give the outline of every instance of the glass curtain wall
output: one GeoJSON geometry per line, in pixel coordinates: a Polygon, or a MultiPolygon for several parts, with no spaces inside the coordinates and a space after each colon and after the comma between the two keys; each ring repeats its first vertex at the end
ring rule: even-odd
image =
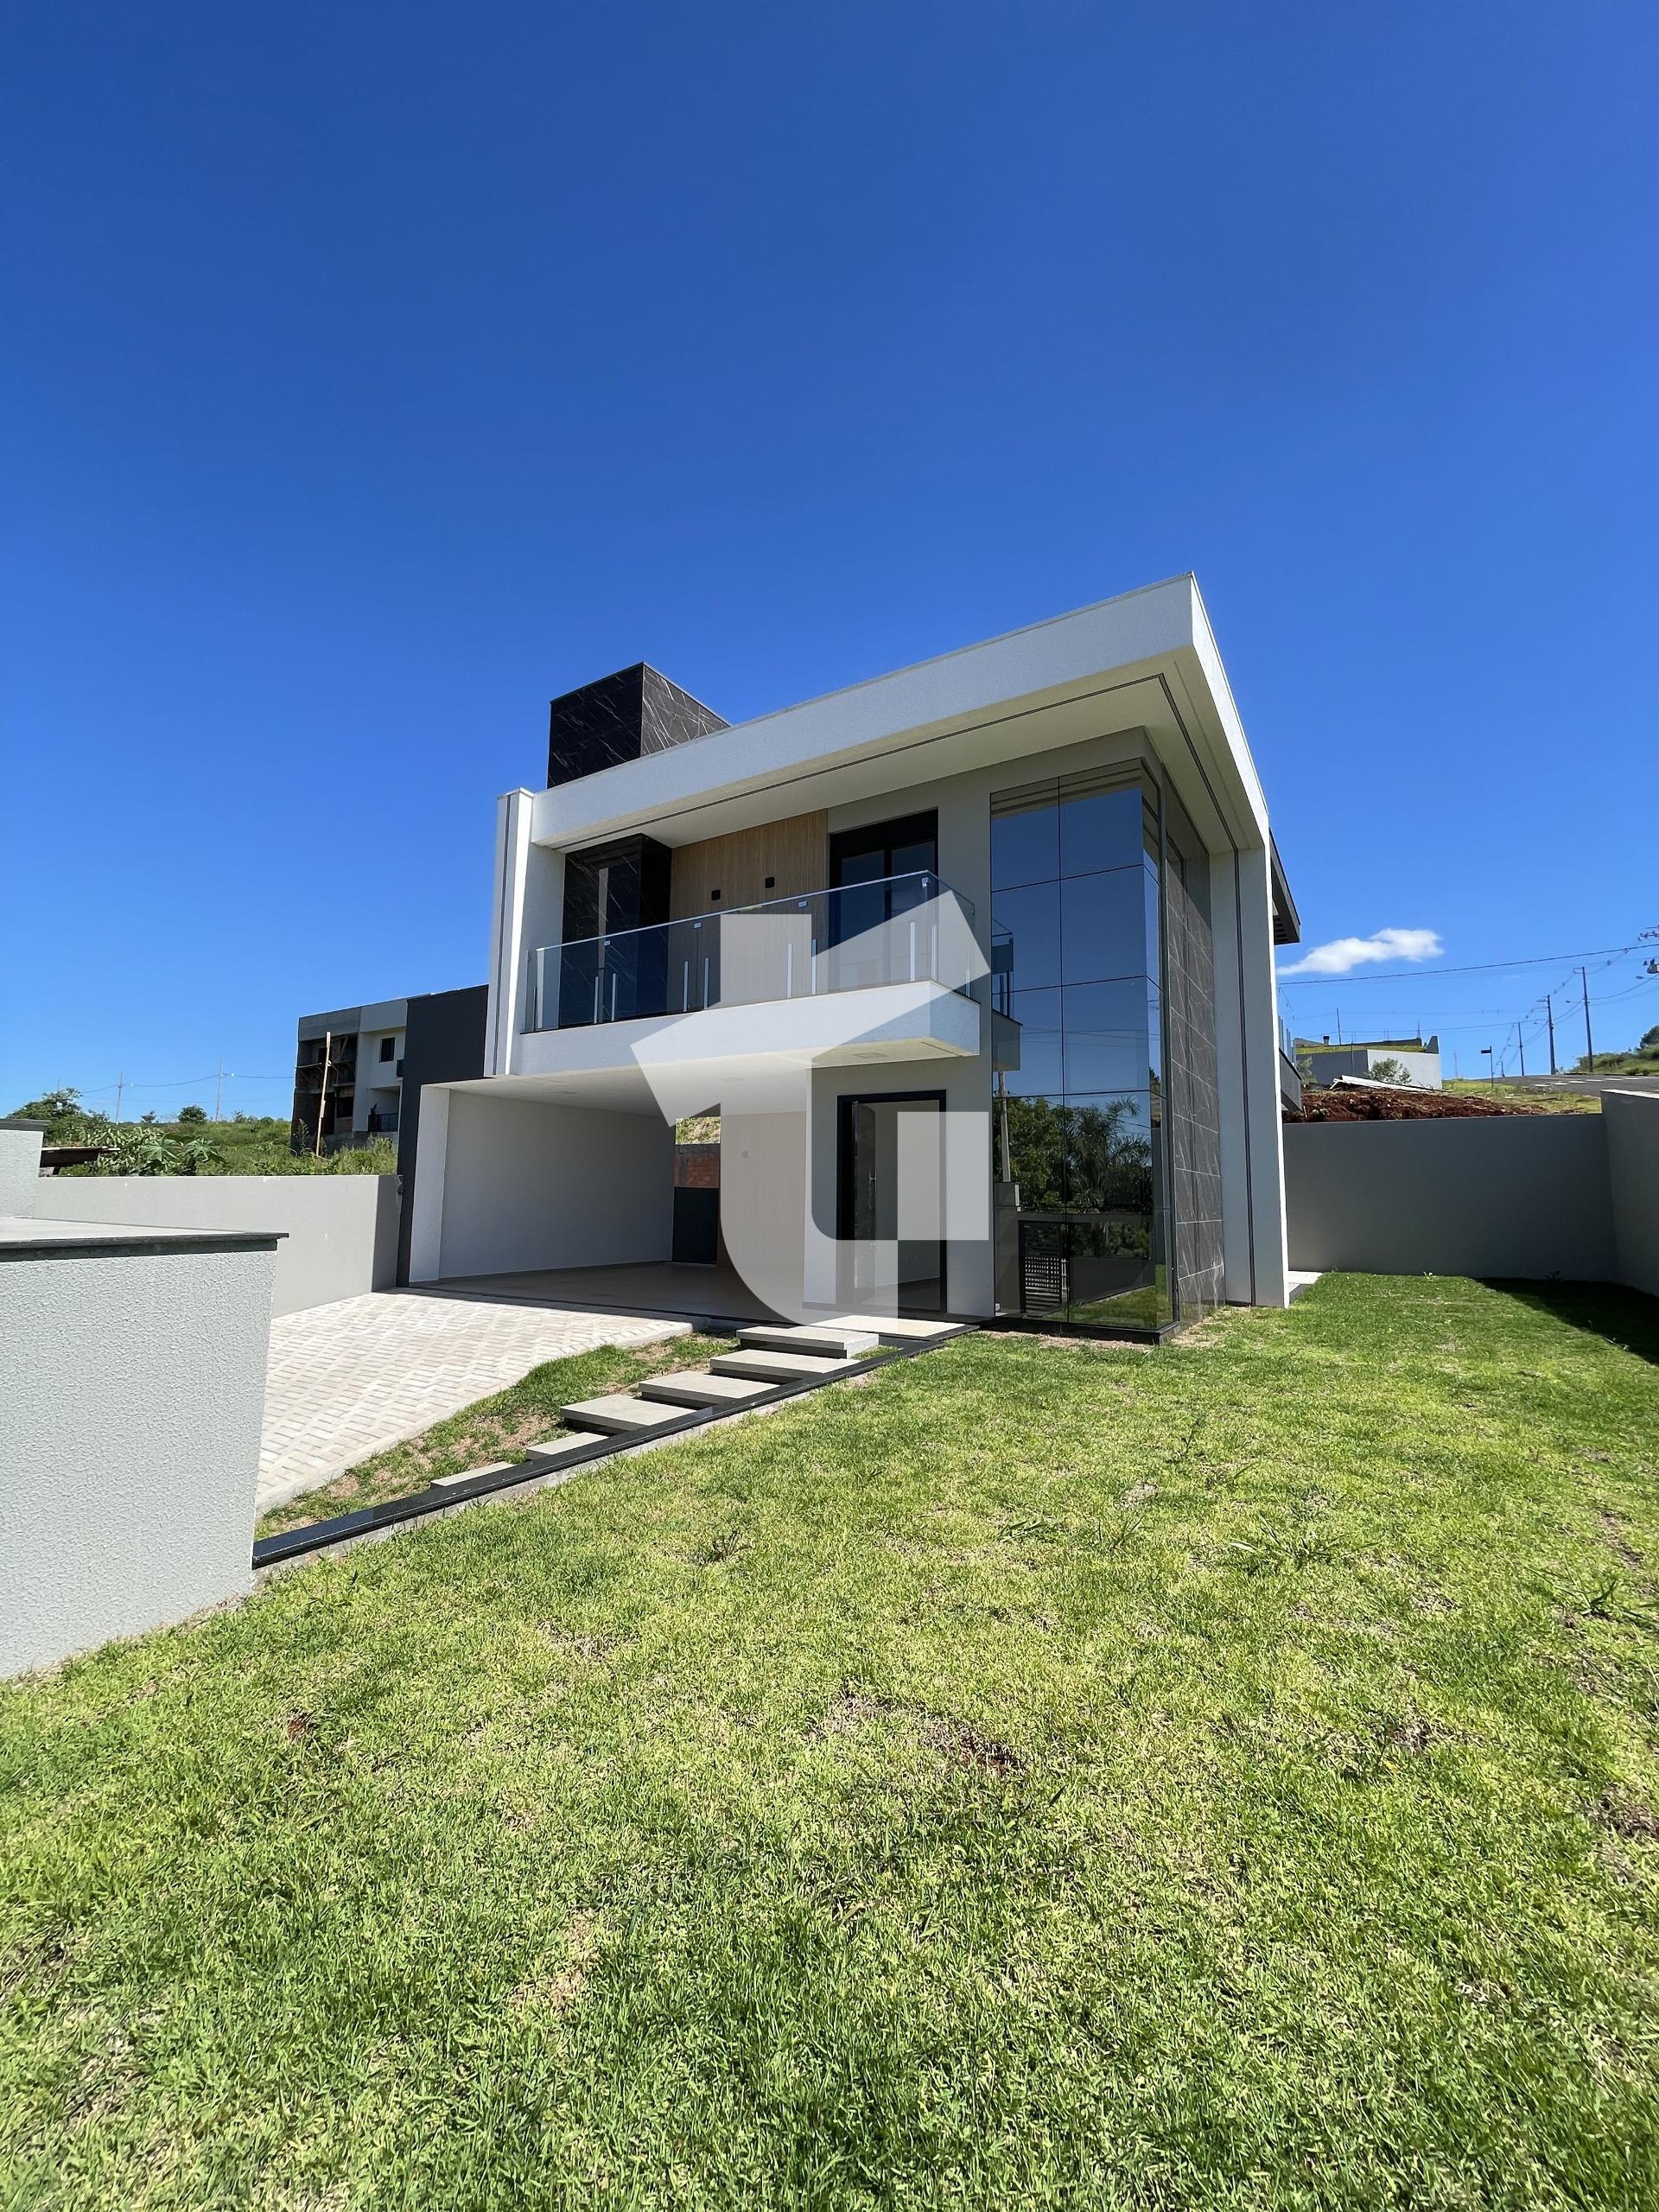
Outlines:
{"type": "Polygon", "coordinates": [[[994,1187],[998,1310],[1097,1325],[1156,1329],[1173,1318],[1166,1252],[1160,979],[1160,824],[1158,786],[1138,766],[1044,781],[994,795],[991,804],[993,1010],[1002,1016],[994,1046],[994,1187]]]}

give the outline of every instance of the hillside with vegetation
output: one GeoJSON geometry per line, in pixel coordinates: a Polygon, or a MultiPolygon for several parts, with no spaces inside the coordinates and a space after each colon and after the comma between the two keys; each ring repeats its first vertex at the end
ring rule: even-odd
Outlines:
{"type": "Polygon", "coordinates": [[[384,1174],[396,1172],[396,1145],[385,1138],[359,1149],[316,1157],[289,1149],[289,1125],[285,1118],[238,1114],[228,1120],[213,1121],[200,1105],[186,1105],[171,1122],[148,1113],[136,1122],[118,1123],[83,1104],[76,1089],[64,1086],[14,1109],[10,1118],[42,1122],[48,1147],[99,1147],[97,1158],[58,1170],[63,1174],[225,1175],[384,1174]]]}

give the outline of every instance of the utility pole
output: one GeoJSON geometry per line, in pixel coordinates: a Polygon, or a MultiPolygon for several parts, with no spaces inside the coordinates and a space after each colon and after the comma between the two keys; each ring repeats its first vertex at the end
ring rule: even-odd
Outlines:
{"type": "Polygon", "coordinates": [[[114,1118],[116,1123],[119,1124],[121,1121],[122,1099],[124,1084],[124,1077],[123,1073],[118,1075],[116,1088],[116,1096],[114,1118]]]}
{"type": "Polygon", "coordinates": [[[1557,1070],[1553,1013],[1553,1001],[1550,995],[1546,995],[1547,1020],[1548,1024],[1550,1072],[1552,1076],[1556,1075],[1557,1070]]]}
{"type": "Polygon", "coordinates": [[[332,1042],[332,1031],[325,1031],[325,1052],[322,1065],[321,1080],[317,1103],[314,1157],[320,1158],[324,1111],[326,1102],[332,1042]]]}
{"type": "Polygon", "coordinates": [[[1524,1055],[1524,1038],[1522,1033],[1522,1025],[1517,1021],[1516,1030],[1520,1073],[1523,1079],[1526,1074],[1524,1055]]]}
{"type": "Polygon", "coordinates": [[[1594,1074],[1594,1057],[1586,969],[1581,965],[1580,973],[1583,992],[1587,1063],[1587,1072],[1594,1074]]]}
{"type": "Polygon", "coordinates": [[[214,1122],[218,1122],[221,1120],[222,1087],[226,1072],[222,1055],[218,1068],[215,1096],[214,1122]]]}

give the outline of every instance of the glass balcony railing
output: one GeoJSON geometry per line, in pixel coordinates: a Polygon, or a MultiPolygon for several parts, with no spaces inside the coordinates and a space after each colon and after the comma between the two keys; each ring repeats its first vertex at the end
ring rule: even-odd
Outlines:
{"type": "Polygon", "coordinates": [[[934,874],[916,872],[536,950],[530,955],[527,1031],[542,1031],[783,1000],[905,982],[932,982],[964,993],[983,965],[976,954],[971,906],[934,874]]]}

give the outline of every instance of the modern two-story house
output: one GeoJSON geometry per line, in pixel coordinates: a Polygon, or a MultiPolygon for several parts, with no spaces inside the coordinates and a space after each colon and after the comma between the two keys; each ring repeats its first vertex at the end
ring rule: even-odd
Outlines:
{"type": "Polygon", "coordinates": [[[1287,1294],[1274,947],[1297,932],[1260,785],[1196,582],[1180,577],[734,727],[643,665],[554,702],[546,786],[499,801],[484,1074],[425,1089],[409,1225],[410,1280],[588,1292],[690,1312],[932,1313],[1034,1326],[1161,1333],[1225,1301],[1282,1305],[1287,1294]],[[719,1116],[718,1211],[676,1246],[675,1124],[691,1116],[719,1116]]]}

